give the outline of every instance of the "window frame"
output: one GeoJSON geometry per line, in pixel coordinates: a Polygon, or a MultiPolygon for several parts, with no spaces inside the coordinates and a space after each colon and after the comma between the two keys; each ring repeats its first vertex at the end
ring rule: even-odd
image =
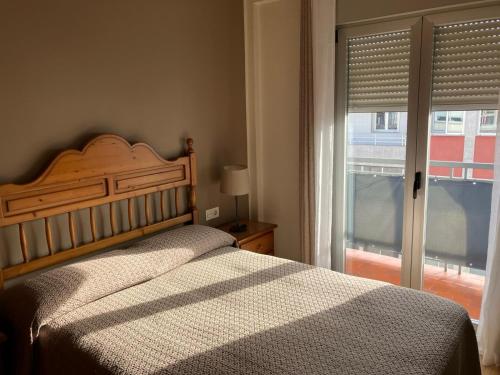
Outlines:
{"type": "MultiPolygon", "coordinates": [[[[370,20],[360,24],[352,25],[347,24],[338,26],[336,57],[336,84],[334,142],[334,156],[335,160],[333,210],[332,269],[343,272],[345,268],[345,239],[346,219],[345,214],[346,188],[345,165],[347,156],[345,145],[348,107],[347,102],[347,88],[348,66],[347,39],[376,33],[393,32],[403,28],[411,28],[411,36],[410,75],[408,97],[407,147],[405,168],[406,176],[404,190],[404,203],[402,243],[403,252],[401,270],[401,285],[422,290],[424,266],[426,220],[428,157],[431,135],[441,135],[431,133],[432,112],[439,110],[437,106],[431,107],[434,47],[429,41],[434,40],[434,27],[462,22],[500,17],[500,5],[487,5],[457,10],[444,10],[421,14],[414,17],[406,15],[399,18],[370,20]],[[422,186],[413,200],[413,177],[416,171],[421,173],[422,186]]],[[[453,106],[446,106],[446,111],[454,111],[453,106]]],[[[466,123],[464,117],[464,134],[466,123]]],[[[490,109],[488,105],[482,109],[490,109]]],[[[464,110],[462,105],[458,110],[464,110]]]]}
{"type": "Polygon", "coordinates": [[[377,133],[399,133],[400,131],[400,118],[401,114],[400,112],[392,111],[385,111],[383,112],[375,112],[372,116],[372,132],[377,133]],[[389,129],[389,114],[391,113],[395,113],[396,115],[396,129],[389,129]],[[377,126],[377,117],[379,113],[384,113],[384,129],[378,129],[377,126]]]}
{"type": "Polygon", "coordinates": [[[468,111],[462,110],[459,111],[455,110],[445,110],[447,111],[442,110],[438,110],[436,111],[432,111],[432,118],[431,123],[430,132],[432,136],[462,136],[465,134],[466,112],[468,111]],[[453,112],[461,112],[463,120],[462,121],[462,131],[460,132],[450,132],[449,133],[448,128],[450,121],[450,113],[453,112]],[[438,112],[446,112],[445,130],[443,133],[439,132],[435,132],[433,129],[435,121],[435,114],[438,112]]]}
{"type": "Polygon", "coordinates": [[[498,112],[500,111],[493,109],[483,109],[477,112],[479,112],[478,120],[477,135],[478,136],[496,136],[497,134],[498,128],[497,130],[498,124],[498,112]],[[482,113],[486,111],[493,111],[494,113],[494,120],[495,128],[496,128],[494,132],[482,132],[481,129],[481,125],[482,113]]]}
{"type": "MultiPolygon", "coordinates": [[[[338,39],[336,53],[336,81],[336,88],[338,93],[347,93],[348,83],[348,39],[382,33],[392,33],[404,30],[410,30],[411,45],[410,50],[409,85],[406,110],[408,114],[406,136],[411,139],[417,139],[417,127],[418,117],[417,113],[419,98],[418,92],[421,49],[422,23],[424,18],[420,17],[410,17],[398,20],[386,21],[338,28],[338,39]]],[[[345,211],[347,197],[346,192],[346,179],[345,175],[347,158],[346,147],[348,102],[347,95],[336,95],[335,102],[334,151],[335,166],[334,177],[335,194],[333,198],[332,207],[334,213],[332,227],[333,236],[332,241],[332,269],[344,273],[346,260],[344,251],[345,247],[346,220],[345,211]]],[[[403,229],[402,248],[411,249],[413,237],[412,231],[413,209],[411,208],[403,214],[403,229]]],[[[403,252],[401,264],[401,286],[411,287],[411,252],[403,252]]],[[[405,145],[406,151],[405,169],[410,176],[416,172],[416,144],[411,142],[405,145]]],[[[413,180],[408,178],[404,185],[405,207],[411,207],[412,202],[413,180]]],[[[394,108],[393,112],[401,112],[400,108],[394,108]]],[[[376,113],[379,108],[373,108],[372,113],[376,113]]]]}

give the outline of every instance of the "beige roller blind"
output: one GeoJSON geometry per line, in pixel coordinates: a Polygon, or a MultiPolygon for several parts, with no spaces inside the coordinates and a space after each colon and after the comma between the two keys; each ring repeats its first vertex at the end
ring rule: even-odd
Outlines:
{"type": "Polygon", "coordinates": [[[403,111],[407,111],[410,55],[410,31],[402,31],[352,38],[348,40],[348,112],[403,111]]]}
{"type": "Polygon", "coordinates": [[[494,108],[498,105],[500,84],[500,19],[463,23],[436,27],[434,31],[433,91],[432,96],[432,104],[433,110],[466,109],[472,110],[477,109],[494,108]]]}

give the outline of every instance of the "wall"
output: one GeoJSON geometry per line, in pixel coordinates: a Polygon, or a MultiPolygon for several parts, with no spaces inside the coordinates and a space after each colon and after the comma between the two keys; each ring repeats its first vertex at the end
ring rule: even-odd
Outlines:
{"type": "Polygon", "coordinates": [[[2,48],[0,63],[0,182],[25,183],[36,177],[59,151],[68,147],[80,147],[92,136],[102,133],[116,133],[130,140],[148,142],[164,157],[175,157],[183,150],[184,138],[193,136],[199,160],[199,174],[198,205],[203,223],[205,208],[221,205],[221,218],[209,223],[216,224],[234,218],[234,199],[219,193],[219,173],[222,165],[230,163],[246,163],[246,151],[243,6],[242,1],[214,0],[153,1],[125,0],[118,2],[110,0],[96,1],[28,0],[24,1],[3,1],[0,16],[0,44],[2,48]]]}
{"type": "MultiPolygon", "coordinates": [[[[483,135],[475,137],[474,158],[474,163],[489,163],[494,164],[495,160],[495,156],[496,136],[483,135]]],[[[494,170],[489,170],[473,169],[473,177],[480,179],[494,179],[494,170]]]]}
{"type": "Polygon", "coordinates": [[[449,7],[474,3],[477,4],[482,2],[480,1],[471,2],[470,0],[420,0],[416,1],[388,0],[337,0],[337,25],[364,20],[412,12],[417,12],[434,8],[449,7]]]}
{"type": "Polygon", "coordinates": [[[298,174],[299,158],[299,78],[300,34],[300,0],[245,0],[246,26],[247,112],[249,153],[249,164],[252,181],[250,211],[253,218],[277,224],[275,243],[275,252],[278,256],[300,261],[299,236],[299,178],[298,174]]]}

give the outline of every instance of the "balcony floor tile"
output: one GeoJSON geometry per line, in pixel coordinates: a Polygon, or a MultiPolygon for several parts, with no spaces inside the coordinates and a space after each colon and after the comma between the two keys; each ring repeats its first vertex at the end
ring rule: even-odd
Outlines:
{"type": "MultiPolygon", "coordinates": [[[[424,290],[452,300],[462,305],[468,311],[471,318],[475,319],[479,319],[481,302],[484,285],[484,277],[464,272],[460,275],[454,270],[445,271],[443,267],[439,267],[426,265],[424,269],[424,290]]],[[[386,256],[360,250],[347,249],[346,256],[346,272],[353,275],[387,282],[398,285],[400,285],[401,260],[397,258],[386,256]]]]}

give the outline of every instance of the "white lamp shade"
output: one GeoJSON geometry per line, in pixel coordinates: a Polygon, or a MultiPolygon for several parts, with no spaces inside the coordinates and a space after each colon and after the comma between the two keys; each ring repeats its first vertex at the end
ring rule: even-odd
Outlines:
{"type": "Polygon", "coordinates": [[[245,195],[249,193],[249,178],[248,167],[241,165],[231,165],[227,166],[224,166],[222,175],[221,184],[221,192],[225,194],[236,196],[245,195]]]}

